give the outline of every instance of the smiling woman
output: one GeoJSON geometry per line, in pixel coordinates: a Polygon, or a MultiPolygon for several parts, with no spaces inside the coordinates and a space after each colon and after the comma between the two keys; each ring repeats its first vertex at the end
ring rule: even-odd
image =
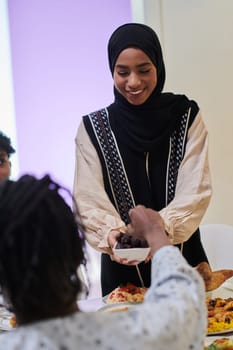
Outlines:
{"type": "Polygon", "coordinates": [[[160,42],[156,33],[148,26],[136,23],[127,23],[117,28],[110,37],[108,44],[109,67],[113,78],[115,101],[107,107],[84,116],[78,130],[76,141],[76,168],[74,186],[74,194],[79,203],[80,211],[87,230],[87,239],[92,246],[103,253],[101,259],[101,274],[102,294],[106,295],[121,284],[131,283],[137,286],[150,287],[150,276],[151,262],[147,259],[135,267],[133,261],[119,257],[113,249],[119,236],[127,232],[129,220],[129,210],[139,204],[160,211],[164,226],[171,243],[179,246],[188,262],[193,266],[207,259],[200,240],[199,224],[208,206],[211,195],[211,186],[208,161],[208,134],[197,103],[184,95],[163,92],[165,80],[165,67],[160,42]]]}
{"type": "Polygon", "coordinates": [[[118,57],[115,65],[113,77],[115,86],[118,91],[124,96],[127,101],[133,105],[140,105],[146,101],[152,93],[155,88],[157,84],[157,71],[151,60],[149,58],[142,50],[135,48],[127,48],[120,53],[118,57]]]}

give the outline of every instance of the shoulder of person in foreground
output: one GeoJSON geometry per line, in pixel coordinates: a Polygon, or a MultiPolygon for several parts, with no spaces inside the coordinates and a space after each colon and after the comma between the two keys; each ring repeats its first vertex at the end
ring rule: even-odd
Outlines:
{"type": "MultiPolygon", "coordinates": [[[[91,319],[88,325],[94,333],[94,328],[98,329],[100,335],[103,329],[105,336],[101,341],[101,346],[108,343],[108,337],[114,345],[124,346],[128,341],[132,348],[139,349],[143,348],[150,349],[158,349],[165,350],[169,349],[178,350],[193,349],[198,350],[203,349],[206,327],[205,298],[204,285],[202,280],[198,273],[185,260],[177,248],[171,245],[163,228],[163,222],[159,214],[151,209],[147,209],[142,206],[138,206],[129,212],[131,221],[128,227],[128,232],[136,237],[146,239],[151,247],[152,259],[152,283],[145,296],[144,302],[140,304],[129,306],[127,312],[96,313],[91,315],[91,319]]],[[[85,315],[82,317],[89,317],[85,315]]]]}
{"type": "MultiPolygon", "coordinates": [[[[179,277],[178,280],[187,280],[188,285],[192,284],[196,286],[194,290],[198,292],[199,287],[200,295],[203,294],[204,288],[204,284],[198,273],[190,266],[176,247],[172,246],[164,228],[164,223],[162,218],[158,212],[140,205],[139,205],[129,211],[130,223],[127,227],[128,233],[138,238],[146,240],[151,248],[152,262],[153,260],[152,269],[152,276],[157,282],[160,277],[166,275],[172,279],[177,279],[177,272],[180,272],[180,277],[182,274],[182,278],[179,277]]],[[[189,292],[188,287],[184,292],[189,292]]],[[[152,288],[153,286],[153,280],[152,282],[152,288]]]]}
{"type": "MultiPolygon", "coordinates": [[[[199,338],[198,342],[200,347],[205,338],[206,324],[205,291],[203,281],[195,269],[191,267],[183,257],[178,249],[171,245],[163,227],[163,222],[159,214],[151,209],[147,209],[142,206],[138,206],[129,212],[131,222],[128,228],[130,233],[138,237],[146,239],[151,247],[152,259],[152,279],[151,286],[145,296],[144,310],[147,314],[147,318],[154,321],[150,323],[158,322],[158,326],[160,337],[163,333],[174,334],[174,332],[183,334],[180,345],[184,350],[184,344],[193,343],[195,336],[199,338]]],[[[149,332],[153,332],[154,326],[148,324],[149,332]]],[[[193,348],[198,349],[197,343],[193,348]]]]}

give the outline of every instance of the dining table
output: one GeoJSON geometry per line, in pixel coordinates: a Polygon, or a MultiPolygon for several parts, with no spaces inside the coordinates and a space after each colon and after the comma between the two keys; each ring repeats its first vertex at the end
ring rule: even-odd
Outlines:
{"type": "MultiPolygon", "coordinates": [[[[90,298],[78,300],[78,305],[80,310],[84,312],[98,312],[107,307],[106,301],[106,297],[102,298],[103,297],[92,298],[94,297],[90,298]]],[[[226,281],[222,286],[217,289],[213,291],[209,292],[206,293],[206,297],[209,297],[213,299],[218,297],[221,298],[228,298],[232,297],[233,299],[233,277],[230,281],[226,281]]],[[[233,340],[233,330],[230,330],[225,332],[219,333],[216,335],[206,335],[205,344],[206,345],[210,345],[214,340],[222,338],[229,338],[233,340]]]]}
{"type": "MultiPolygon", "coordinates": [[[[106,296],[105,298],[99,297],[95,297],[77,300],[78,307],[80,311],[85,312],[99,312],[107,307],[106,300],[106,296]]],[[[211,292],[206,292],[206,296],[213,299],[218,297],[221,298],[226,298],[233,297],[233,279],[231,279],[231,282],[226,282],[219,288],[211,292]]],[[[0,335],[6,331],[11,331],[11,327],[9,325],[9,320],[12,314],[8,312],[4,306],[4,302],[0,293],[0,335]],[[8,324],[7,322],[8,319],[8,324]]],[[[214,335],[207,335],[205,341],[205,345],[209,345],[216,339],[228,337],[227,338],[233,339],[233,330],[230,331],[224,332],[214,335]]]]}
{"type": "MultiPolygon", "coordinates": [[[[220,287],[210,292],[208,292],[206,293],[206,297],[208,297],[212,299],[219,298],[227,299],[228,298],[233,298],[233,278],[232,278],[227,281],[223,283],[220,287]]],[[[220,332],[216,335],[207,335],[206,337],[205,344],[207,345],[211,344],[214,340],[222,338],[228,338],[233,339],[233,330],[229,330],[221,333],[220,332]]]]}

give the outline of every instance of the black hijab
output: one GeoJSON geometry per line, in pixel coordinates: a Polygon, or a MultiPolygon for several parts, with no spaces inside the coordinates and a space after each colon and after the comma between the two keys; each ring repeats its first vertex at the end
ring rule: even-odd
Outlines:
{"type": "Polygon", "coordinates": [[[157,69],[157,84],[154,90],[148,99],[142,105],[132,105],[122,96],[114,86],[115,102],[109,106],[110,118],[110,122],[116,137],[122,141],[122,143],[134,150],[141,151],[149,151],[154,150],[157,145],[161,146],[168,138],[174,129],[179,118],[184,114],[191,102],[185,95],[177,95],[170,93],[162,93],[165,81],[165,69],[161,46],[158,38],[155,32],[149,27],[143,24],[129,23],[121,26],[116,29],[111,36],[108,43],[108,56],[111,73],[113,74],[115,63],[120,53],[125,49],[131,47],[136,47],[145,52],[157,69]]]}

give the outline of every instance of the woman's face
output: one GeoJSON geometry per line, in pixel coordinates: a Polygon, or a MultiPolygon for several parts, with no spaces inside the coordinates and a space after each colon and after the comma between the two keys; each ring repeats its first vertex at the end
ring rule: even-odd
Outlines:
{"type": "Polygon", "coordinates": [[[116,88],[126,99],[130,103],[134,105],[140,105],[144,103],[149,97],[155,88],[157,84],[157,72],[156,68],[148,56],[141,49],[135,48],[127,48],[120,53],[117,59],[115,64],[113,76],[114,82],[116,88]]]}
{"type": "Polygon", "coordinates": [[[0,149],[0,181],[8,179],[10,175],[11,168],[11,164],[9,160],[8,156],[6,152],[0,149]]]}

